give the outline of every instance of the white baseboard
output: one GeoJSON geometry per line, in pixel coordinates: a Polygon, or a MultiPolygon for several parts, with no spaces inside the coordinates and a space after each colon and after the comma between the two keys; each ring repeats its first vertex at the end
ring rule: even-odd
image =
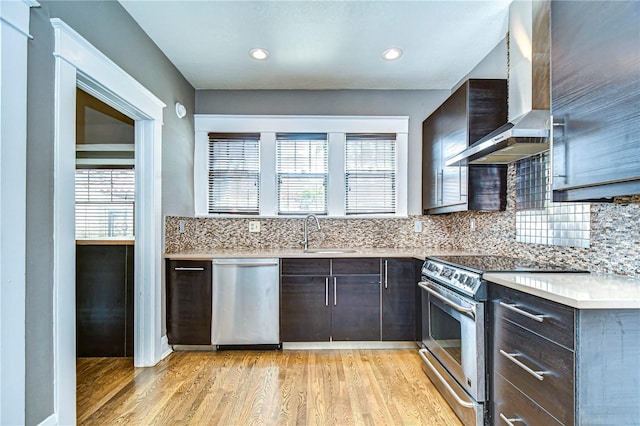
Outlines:
{"type": "Polygon", "coordinates": [[[57,417],[58,416],[54,413],[40,423],[39,422],[39,426],[43,426],[56,425],[58,424],[57,417]]]}
{"type": "Polygon", "coordinates": [[[173,350],[169,344],[168,343],[168,339],[166,335],[165,335],[161,337],[161,359],[163,359],[167,357],[173,350]]]}

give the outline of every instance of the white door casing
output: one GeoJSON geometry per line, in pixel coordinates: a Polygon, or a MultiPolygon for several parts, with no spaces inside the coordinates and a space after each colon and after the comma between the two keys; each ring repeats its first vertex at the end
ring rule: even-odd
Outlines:
{"type": "Polygon", "coordinates": [[[76,420],[75,402],[76,382],[75,362],[76,358],[75,339],[75,254],[75,234],[74,211],[76,88],[80,88],[135,120],[135,171],[136,175],[135,222],[136,230],[134,292],[134,366],[151,366],[156,364],[162,357],[161,313],[162,218],[161,213],[161,146],[163,111],[165,104],[60,19],[55,18],[51,20],[55,36],[55,48],[54,193],[54,265],[53,288],[54,382],[54,415],[51,424],[74,424],[76,420]]]}
{"type": "Polygon", "coordinates": [[[26,361],[25,336],[26,304],[26,155],[27,123],[27,58],[28,40],[32,38],[29,33],[30,7],[38,7],[38,2],[26,0],[9,2],[0,0],[0,110],[0,233],[1,237],[0,248],[0,424],[25,424],[25,377],[26,361]]]}

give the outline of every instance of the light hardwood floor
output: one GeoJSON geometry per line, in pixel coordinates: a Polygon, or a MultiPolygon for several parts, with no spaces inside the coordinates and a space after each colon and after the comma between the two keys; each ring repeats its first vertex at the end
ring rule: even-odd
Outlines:
{"type": "Polygon", "coordinates": [[[421,361],[416,350],[285,350],[268,351],[175,352],[155,366],[148,368],[133,368],[131,358],[78,358],[77,363],[77,424],[196,425],[462,425],[420,368],[421,361]]]}

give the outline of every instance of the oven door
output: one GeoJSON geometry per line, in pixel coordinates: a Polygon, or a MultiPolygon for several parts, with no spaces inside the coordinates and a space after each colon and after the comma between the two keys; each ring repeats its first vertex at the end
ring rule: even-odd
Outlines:
{"type": "Polygon", "coordinates": [[[422,340],[423,345],[469,395],[477,402],[485,402],[485,347],[484,304],[461,296],[431,281],[426,280],[419,283],[422,296],[423,333],[422,340]]]}

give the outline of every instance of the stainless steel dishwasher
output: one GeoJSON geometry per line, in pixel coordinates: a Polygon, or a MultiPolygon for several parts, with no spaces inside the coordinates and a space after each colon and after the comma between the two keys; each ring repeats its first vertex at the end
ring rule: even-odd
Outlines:
{"type": "Polygon", "coordinates": [[[213,259],[212,275],[212,343],[220,349],[261,345],[280,348],[279,324],[279,259],[244,259],[213,259]]]}

